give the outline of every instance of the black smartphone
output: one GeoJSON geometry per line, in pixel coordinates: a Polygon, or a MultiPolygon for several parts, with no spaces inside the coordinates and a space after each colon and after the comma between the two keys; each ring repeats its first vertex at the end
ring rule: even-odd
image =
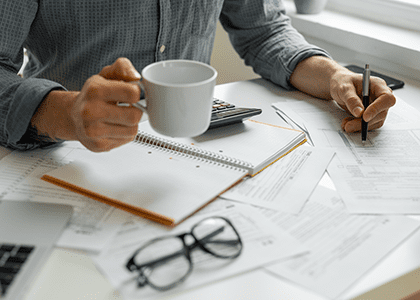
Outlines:
{"type": "MultiPolygon", "coordinates": [[[[394,90],[397,89],[401,88],[404,86],[404,82],[398,79],[373,71],[371,71],[371,76],[375,76],[381,78],[385,80],[388,86],[389,87],[394,90]]],[[[354,65],[347,65],[346,68],[356,73],[358,73],[362,74],[364,70],[364,68],[354,65]]]]}

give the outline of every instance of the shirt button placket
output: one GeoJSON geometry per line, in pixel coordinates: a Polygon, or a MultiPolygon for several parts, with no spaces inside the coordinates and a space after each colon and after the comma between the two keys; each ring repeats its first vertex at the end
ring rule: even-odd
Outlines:
{"type": "Polygon", "coordinates": [[[167,51],[166,46],[162,43],[157,46],[156,53],[157,61],[167,60],[166,59],[167,55],[167,51]]]}
{"type": "Polygon", "coordinates": [[[171,30],[170,23],[171,25],[171,17],[170,0],[159,0],[160,12],[160,17],[161,15],[160,21],[158,37],[156,47],[155,49],[156,61],[166,60],[169,54],[167,46],[170,38],[171,30]]]}

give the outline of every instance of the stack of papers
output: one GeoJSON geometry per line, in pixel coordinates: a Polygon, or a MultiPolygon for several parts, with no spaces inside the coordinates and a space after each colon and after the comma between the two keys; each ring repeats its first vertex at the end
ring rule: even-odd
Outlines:
{"type": "Polygon", "coordinates": [[[348,134],[341,131],[339,119],[345,114],[332,102],[286,99],[273,106],[291,126],[305,131],[308,141],[307,145],[301,146],[254,177],[245,180],[224,194],[201,211],[172,229],[154,223],[40,180],[42,175],[61,166],[68,164],[88,151],[78,143],[68,142],[58,148],[20,152],[0,149],[0,199],[50,202],[70,204],[75,207],[75,214],[59,242],[58,246],[88,251],[100,269],[126,299],[156,299],[208,284],[234,275],[261,268],[276,277],[288,280],[328,298],[336,299],[394,249],[400,245],[420,227],[420,222],[401,214],[420,213],[419,199],[420,191],[420,114],[401,100],[389,113],[388,121],[382,129],[368,133],[368,143],[362,146],[360,134],[348,134]],[[240,257],[228,263],[214,259],[198,251],[193,253],[194,269],[190,277],[178,287],[163,294],[148,287],[137,288],[134,275],[124,268],[126,261],[145,241],[159,236],[189,231],[192,224],[208,216],[225,216],[233,222],[243,240],[244,250],[240,257]],[[327,170],[337,190],[327,188],[319,184],[327,170]]]}
{"type": "Polygon", "coordinates": [[[397,104],[389,110],[387,120],[384,126],[378,130],[369,132],[366,143],[362,144],[360,133],[348,134],[340,128],[341,120],[347,115],[334,102],[309,99],[305,101],[297,101],[293,100],[285,101],[274,104],[274,108],[286,115],[302,126],[310,129],[308,133],[316,147],[325,147],[333,150],[336,154],[328,168],[328,173],[331,177],[337,190],[344,201],[348,210],[353,213],[372,214],[420,214],[420,208],[420,162],[420,113],[401,99],[397,99],[397,104]]]}

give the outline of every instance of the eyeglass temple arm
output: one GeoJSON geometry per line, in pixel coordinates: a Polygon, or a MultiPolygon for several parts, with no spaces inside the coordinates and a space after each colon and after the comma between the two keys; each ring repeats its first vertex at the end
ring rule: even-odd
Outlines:
{"type": "MultiPolygon", "coordinates": [[[[183,249],[166,256],[160,257],[160,258],[139,266],[136,266],[133,262],[133,266],[135,266],[137,270],[138,269],[155,266],[158,266],[172,259],[174,259],[182,255],[184,255],[185,251],[185,249],[183,249]]],[[[200,242],[207,240],[224,231],[224,227],[220,227],[222,228],[217,229],[200,239],[200,242]]],[[[188,251],[194,248],[199,244],[197,242],[188,247],[188,251]]]]}
{"type": "MultiPolygon", "coordinates": [[[[227,244],[234,245],[240,243],[240,239],[230,240],[210,240],[210,239],[224,231],[225,227],[223,226],[219,228],[205,236],[199,240],[198,241],[199,244],[207,243],[218,244],[222,244],[229,245],[227,244]]],[[[195,243],[190,246],[189,247],[190,250],[197,246],[197,243],[195,243]]]]}
{"type": "Polygon", "coordinates": [[[185,251],[184,247],[183,249],[180,250],[169,255],[161,257],[155,260],[148,262],[148,263],[137,266],[134,262],[131,266],[135,266],[135,269],[140,270],[144,268],[151,267],[155,267],[163,264],[170,260],[175,259],[180,256],[184,255],[185,251]]]}
{"type": "Polygon", "coordinates": [[[201,242],[205,242],[210,239],[224,231],[225,227],[223,226],[218,229],[217,229],[212,232],[211,232],[199,240],[197,241],[201,242]]]}
{"type": "MultiPolygon", "coordinates": [[[[142,265],[138,266],[133,263],[133,265],[136,269],[140,270],[140,269],[154,266],[158,266],[165,263],[170,260],[174,259],[182,255],[184,255],[185,251],[185,249],[183,249],[168,255],[142,265]]],[[[208,240],[219,234],[224,231],[225,227],[223,226],[211,232],[195,243],[188,247],[188,250],[195,248],[198,244],[203,243],[208,243],[208,240]]],[[[236,240],[225,240],[221,241],[213,240],[210,242],[214,243],[229,244],[235,244],[239,242],[236,240]]]]}
{"type": "MultiPolygon", "coordinates": [[[[159,265],[159,263],[164,263],[181,255],[183,255],[185,249],[183,249],[168,255],[160,258],[154,261],[150,262],[142,266],[152,266],[159,265]]],[[[220,228],[213,231],[208,234],[198,241],[200,242],[204,242],[209,239],[210,239],[215,236],[224,231],[224,227],[220,227],[220,228]]],[[[193,243],[192,245],[188,247],[188,251],[196,247],[198,243],[193,243]]]]}

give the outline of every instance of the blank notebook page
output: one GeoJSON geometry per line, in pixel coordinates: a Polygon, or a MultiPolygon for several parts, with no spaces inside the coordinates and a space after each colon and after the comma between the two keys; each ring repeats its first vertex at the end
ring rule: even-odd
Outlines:
{"type": "Polygon", "coordinates": [[[199,160],[177,155],[168,151],[160,150],[134,143],[131,143],[104,153],[94,153],[85,151],[71,163],[65,166],[48,173],[48,175],[76,186],[80,189],[94,192],[101,195],[158,213],[171,218],[178,222],[207,203],[247,174],[244,170],[238,170],[199,160]]]}

